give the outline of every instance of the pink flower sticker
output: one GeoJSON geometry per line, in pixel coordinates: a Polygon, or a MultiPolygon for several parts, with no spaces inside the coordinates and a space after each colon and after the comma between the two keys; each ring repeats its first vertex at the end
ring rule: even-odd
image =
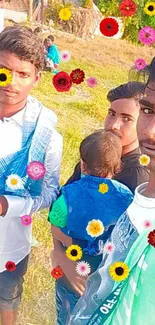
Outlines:
{"type": "Polygon", "coordinates": [[[152,225],[152,224],[149,220],[145,220],[144,223],[144,227],[147,229],[151,227],[152,225]]]}
{"type": "Polygon", "coordinates": [[[61,57],[61,60],[64,62],[68,62],[70,60],[71,56],[69,52],[70,51],[65,50],[60,53],[61,57]]]}
{"type": "Polygon", "coordinates": [[[144,59],[140,58],[136,60],[135,63],[136,67],[138,70],[142,70],[146,67],[146,63],[144,59]]]}
{"type": "Polygon", "coordinates": [[[93,88],[98,84],[96,78],[94,77],[89,77],[87,80],[87,85],[92,88],[93,88]]]}
{"type": "Polygon", "coordinates": [[[115,248],[114,244],[110,242],[108,242],[108,243],[104,245],[104,252],[108,254],[110,254],[114,252],[115,248]]]}
{"type": "Polygon", "coordinates": [[[29,177],[34,180],[38,180],[44,177],[44,176],[46,172],[46,170],[44,164],[38,161],[34,161],[28,164],[30,165],[27,166],[27,170],[26,170],[29,177]]]}
{"type": "Polygon", "coordinates": [[[21,217],[21,223],[25,226],[29,226],[32,222],[32,217],[28,215],[25,215],[21,217]]]}
{"type": "Polygon", "coordinates": [[[144,27],[140,30],[138,34],[138,38],[140,42],[146,45],[148,45],[152,44],[155,40],[155,29],[154,29],[149,26],[146,26],[144,27]]]}

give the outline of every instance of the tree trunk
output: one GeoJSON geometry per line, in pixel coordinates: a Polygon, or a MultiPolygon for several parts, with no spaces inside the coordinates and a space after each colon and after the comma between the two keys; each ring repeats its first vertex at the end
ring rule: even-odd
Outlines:
{"type": "Polygon", "coordinates": [[[41,22],[43,26],[44,20],[44,0],[41,0],[41,22]]]}
{"type": "Polygon", "coordinates": [[[33,0],[29,0],[28,5],[28,18],[29,22],[32,22],[33,18],[33,0]]]}

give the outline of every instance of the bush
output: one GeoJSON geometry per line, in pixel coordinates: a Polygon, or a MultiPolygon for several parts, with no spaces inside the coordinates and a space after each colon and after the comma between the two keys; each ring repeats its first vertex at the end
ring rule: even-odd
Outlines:
{"type": "MultiPolygon", "coordinates": [[[[125,29],[123,37],[124,38],[133,43],[138,43],[138,32],[141,28],[145,26],[149,26],[155,28],[155,16],[149,17],[151,16],[146,15],[143,9],[144,9],[145,5],[149,0],[134,0],[137,6],[137,10],[135,15],[130,17],[122,17],[122,18],[124,22],[125,29]]],[[[119,5],[121,2],[121,0],[98,0],[97,7],[98,5],[98,7],[105,17],[110,16],[121,17],[119,10],[119,5]]]]}

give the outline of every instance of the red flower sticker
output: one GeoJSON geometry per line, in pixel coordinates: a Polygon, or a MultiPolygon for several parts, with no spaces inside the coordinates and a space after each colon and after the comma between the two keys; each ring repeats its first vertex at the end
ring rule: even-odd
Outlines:
{"type": "Polygon", "coordinates": [[[65,92],[69,91],[72,85],[72,81],[70,76],[65,72],[61,71],[63,72],[60,72],[55,75],[54,76],[52,80],[53,84],[57,91],[61,92],[65,92]]]}
{"type": "Polygon", "coordinates": [[[155,247],[155,230],[154,230],[150,232],[148,236],[148,243],[154,247],[155,247]]]}
{"type": "Polygon", "coordinates": [[[107,37],[111,37],[117,34],[119,30],[119,26],[117,20],[113,18],[105,18],[101,21],[100,26],[100,30],[103,35],[107,37]]]}
{"type": "Polygon", "coordinates": [[[55,267],[51,272],[52,277],[56,279],[61,279],[59,278],[63,277],[63,272],[61,268],[59,267],[55,267]]]}
{"type": "Polygon", "coordinates": [[[84,81],[85,75],[84,71],[80,69],[76,69],[72,71],[70,75],[71,79],[73,83],[78,84],[82,83],[84,81]]]}
{"type": "Polygon", "coordinates": [[[12,272],[16,270],[16,264],[14,262],[10,261],[8,261],[5,266],[5,269],[6,267],[7,271],[12,272]]]}
{"type": "Polygon", "coordinates": [[[135,14],[136,12],[136,3],[134,1],[130,0],[124,0],[122,1],[121,2],[119,8],[121,15],[126,16],[131,16],[135,14]]]}

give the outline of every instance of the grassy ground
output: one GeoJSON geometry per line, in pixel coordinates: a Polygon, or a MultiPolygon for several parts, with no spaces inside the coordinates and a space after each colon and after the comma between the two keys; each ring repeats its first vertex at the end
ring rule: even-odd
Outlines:
{"type": "MultiPolygon", "coordinates": [[[[69,50],[72,56],[68,63],[61,63],[60,69],[70,73],[75,68],[80,68],[84,70],[87,77],[92,76],[96,77],[98,81],[98,85],[95,89],[91,89],[84,83],[81,85],[73,87],[70,93],[63,94],[56,92],[52,85],[50,73],[44,73],[40,85],[31,92],[48,107],[58,114],[58,129],[64,137],[64,149],[61,176],[62,185],[72,172],[74,166],[78,159],[78,149],[81,139],[95,129],[102,126],[107,110],[108,104],[106,98],[107,91],[111,88],[128,81],[128,71],[138,57],[144,57],[149,63],[154,51],[147,47],[139,48],[128,44],[124,41],[117,41],[109,39],[99,39],[87,41],[75,40],[72,42],[63,38],[57,38],[57,44],[60,50],[69,50]]],[[[52,242],[46,212],[34,215],[33,230],[33,234],[41,245],[33,248],[29,268],[25,280],[23,299],[20,309],[17,325],[55,325],[54,281],[51,278],[50,274],[51,266],[50,268],[49,258],[52,242]]]]}

